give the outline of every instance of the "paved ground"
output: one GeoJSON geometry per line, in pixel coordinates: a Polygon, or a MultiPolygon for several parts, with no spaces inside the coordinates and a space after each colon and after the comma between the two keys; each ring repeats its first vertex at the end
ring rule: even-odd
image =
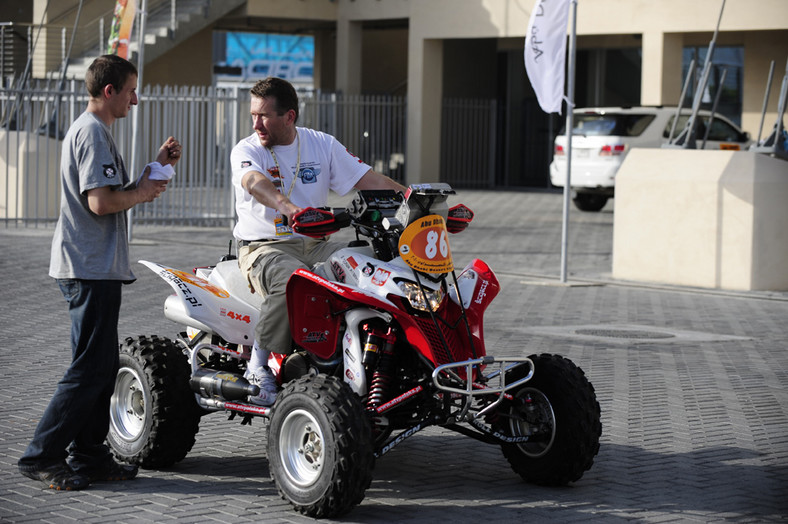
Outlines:
{"type": "MultiPolygon", "coordinates": [[[[486,326],[488,350],[497,355],[554,352],[571,358],[583,368],[595,386],[602,409],[603,431],[601,449],[592,469],[570,488],[550,489],[525,485],[509,468],[499,449],[441,429],[427,429],[377,462],[374,479],[363,503],[343,520],[347,522],[605,522],[780,522],[788,510],[788,292],[730,293],[612,281],[611,277],[612,203],[600,213],[571,212],[568,285],[560,285],[561,195],[546,193],[463,192],[462,200],[478,213],[471,228],[450,240],[458,266],[477,256],[488,261],[498,274],[504,289],[490,309],[486,326]]],[[[46,276],[52,230],[0,228],[1,324],[0,358],[0,522],[308,522],[277,497],[269,475],[264,446],[265,426],[259,419],[249,428],[216,413],[204,418],[192,453],[170,470],[142,472],[135,482],[100,484],[80,493],[49,492],[18,474],[15,466],[69,358],[67,308],[54,282],[46,276]]],[[[229,230],[136,226],[131,256],[187,269],[214,263],[228,246],[229,230]]],[[[162,304],[170,288],[146,268],[137,265],[138,282],[125,289],[121,335],[156,334],[171,336],[182,328],[162,318],[162,304]]]]}

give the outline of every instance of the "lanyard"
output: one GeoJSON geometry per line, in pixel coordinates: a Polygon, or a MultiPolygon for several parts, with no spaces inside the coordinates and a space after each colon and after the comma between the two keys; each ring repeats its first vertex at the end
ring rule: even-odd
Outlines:
{"type": "MultiPolygon", "coordinates": [[[[293,190],[300,171],[301,156],[300,139],[296,128],[297,157],[297,163],[293,179],[286,195],[289,200],[293,190]]],[[[277,157],[272,147],[268,147],[268,149],[273,158],[278,173],[282,176],[282,172],[279,165],[277,157]]]]}

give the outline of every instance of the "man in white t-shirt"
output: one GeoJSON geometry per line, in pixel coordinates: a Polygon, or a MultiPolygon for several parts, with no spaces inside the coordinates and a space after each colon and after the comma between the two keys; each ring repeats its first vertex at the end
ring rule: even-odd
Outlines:
{"type": "Polygon", "coordinates": [[[242,271],[256,292],[263,297],[260,320],[256,328],[256,342],[246,374],[249,381],[260,386],[260,395],[249,400],[262,405],[272,405],[276,396],[276,384],[266,365],[270,352],[288,354],[292,348],[285,294],[286,283],[296,269],[310,267],[325,260],[336,250],[345,247],[344,243],[306,237],[293,232],[287,224],[292,223],[293,216],[304,208],[326,206],[330,189],[343,196],[353,189],[392,189],[405,192],[405,188],[386,176],[376,172],[352,154],[332,136],[318,131],[296,126],[298,115],[298,99],[294,87],[285,80],[272,77],[257,82],[252,88],[250,108],[254,133],[237,144],[231,152],[232,180],[235,192],[238,220],[233,233],[239,243],[239,263],[242,271]]]}

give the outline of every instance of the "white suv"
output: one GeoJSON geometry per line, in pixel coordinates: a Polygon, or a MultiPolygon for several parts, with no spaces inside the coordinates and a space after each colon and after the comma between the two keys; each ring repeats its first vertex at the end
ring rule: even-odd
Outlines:
{"type": "MultiPolygon", "coordinates": [[[[600,211],[614,194],[615,175],[629,150],[634,147],[657,148],[667,143],[676,113],[676,107],[611,107],[607,108],[579,108],[574,111],[574,130],[572,148],[571,188],[574,194],[573,200],[577,208],[584,211],[600,211]]],[[[723,149],[746,150],[750,142],[750,136],[722,115],[715,114],[704,149],[723,149]]],[[[567,158],[567,138],[563,129],[562,134],[556,137],[554,145],[554,159],[550,167],[551,183],[557,187],[563,187],[566,182],[567,158]]],[[[696,133],[696,145],[701,148],[710,116],[710,111],[699,111],[700,120],[696,133]]],[[[684,108],[675,128],[674,137],[683,130],[691,112],[684,108]]]]}

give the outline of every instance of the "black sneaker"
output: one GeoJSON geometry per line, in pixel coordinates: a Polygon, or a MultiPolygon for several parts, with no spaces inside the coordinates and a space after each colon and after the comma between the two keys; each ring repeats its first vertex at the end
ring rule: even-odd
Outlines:
{"type": "Polygon", "coordinates": [[[77,470],[79,474],[86,476],[90,482],[111,481],[121,481],[134,479],[138,474],[138,465],[120,464],[110,457],[106,462],[98,466],[86,468],[81,468],[77,470]]]}
{"type": "Polygon", "coordinates": [[[71,491],[74,490],[80,490],[88,487],[90,483],[90,479],[85,475],[73,471],[65,461],[53,465],[41,468],[34,467],[30,468],[20,466],[20,472],[25,476],[31,479],[43,482],[50,489],[71,491]]]}

